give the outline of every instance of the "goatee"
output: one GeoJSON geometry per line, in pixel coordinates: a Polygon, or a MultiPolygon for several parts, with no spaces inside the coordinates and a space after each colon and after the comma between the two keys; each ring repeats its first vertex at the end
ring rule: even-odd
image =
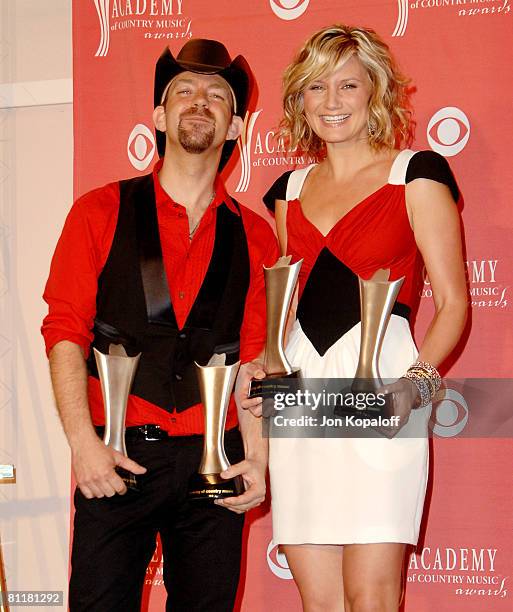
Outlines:
{"type": "Polygon", "coordinates": [[[212,145],[215,135],[215,123],[214,116],[206,108],[202,113],[195,109],[191,109],[181,114],[178,126],[178,138],[183,149],[189,153],[195,154],[199,154],[205,151],[212,145]],[[212,123],[203,122],[203,121],[196,123],[188,122],[184,125],[181,119],[185,118],[196,117],[194,116],[210,119],[212,123]]]}

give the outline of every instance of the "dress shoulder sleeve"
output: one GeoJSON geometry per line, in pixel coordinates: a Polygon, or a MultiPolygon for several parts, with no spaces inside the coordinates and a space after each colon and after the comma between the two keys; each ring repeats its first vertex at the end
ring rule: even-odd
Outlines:
{"type": "Polygon", "coordinates": [[[459,199],[459,190],[455,179],[448,162],[445,157],[433,151],[420,151],[414,154],[409,161],[406,173],[405,182],[406,184],[418,178],[426,178],[447,185],[455,202],[459,199]]]}
{"type": "Polygon", "coordinates": [[[292,171],[287,171],[280,176],[273,184],[267,192],[263,197],[264,203],[268,209],[274,212],[275,206],[275,200],[286,200],[287,184],[292,171]]]}

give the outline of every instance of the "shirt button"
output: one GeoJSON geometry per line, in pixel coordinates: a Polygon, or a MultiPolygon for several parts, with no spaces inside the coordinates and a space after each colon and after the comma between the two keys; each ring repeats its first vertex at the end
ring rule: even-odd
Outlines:
{"type": "Polygon", "coordinates": [[[183,218],[184,214],[180,212],[179,214],[178,212],[178,217],[181,218],[183,218]]]}
{"type": "Polygon", "coordinates": [[[184,299],[185,295],[186,294],[182,291],[179,292],[179,297],[180,299],[184,299]]]}
{"type": "Polygon", "coordinates": [[[175,419],[174,417],[170,419],[171,424],[172,423],[176,423],[176,417],[175,419]]]}
{"type": "Polygon", "coordinates": [[[181,381],[183,377],[181,377],[183,376],[179,374],[175,374],[175,378],[177,381],[181,381]]]}
{"type": "Polygon", "coordinates": [[[187,337],[186,333],[180,333],[179,336],[180,339],[185,339],[187,337]]]}

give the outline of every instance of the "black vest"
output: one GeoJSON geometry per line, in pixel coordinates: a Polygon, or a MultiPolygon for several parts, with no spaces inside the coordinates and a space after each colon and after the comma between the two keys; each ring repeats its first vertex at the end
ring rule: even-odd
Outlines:
{"type": "MultiPolygon", "coordinates": [[[[180,412],[201,401],[194,362],[205,365],[214,353],[227,353],[227,364],[235,363],[239,357],[240,332],[249,282],[249,258],[247,241],[241,217],[234,213],[223,203],[217,209],[215,240],[211,260],[201,287],[183,328],[179,330],[171,301],[163,262],[152,174],[120,182],[120,202],[118,220],[110,252],[98,282],[93,347],[106,354],[110,343],[123,344],[129,355],[142,352],[131,393],[171,412],[175,409],[180,412]]],[[[92,351],[88,361],[89,374],[99,377],[92,351]]]]}

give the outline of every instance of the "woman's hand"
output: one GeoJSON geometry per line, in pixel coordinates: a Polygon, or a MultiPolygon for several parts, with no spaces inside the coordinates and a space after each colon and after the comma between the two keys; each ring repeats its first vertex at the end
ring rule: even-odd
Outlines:
{"type": "Polygon", "coordinates": [[[389,437],[395,436],[408,422],[410,416],[411,410],[420,406],[420,394],[418,389],[414,383],[410,380],[405,378],[400,378],[396,381],[379,388],[378,393],[386,395],[386,400],[390,407],[389,416],[399,416],[399,422],[397,426],[384,428],[383,433],[389,437]]]}
{"type": "Polygon", "coordinates": [[[248,398],[250,382],[254,379],[259,380],[265,378],[266,374],[260,361],[256,360],[241,365],[237,379],[235,389],[235,399],[238,407],[250,411],[253,416],[258,417],[262,416],[262,397],[248,398]]]}

